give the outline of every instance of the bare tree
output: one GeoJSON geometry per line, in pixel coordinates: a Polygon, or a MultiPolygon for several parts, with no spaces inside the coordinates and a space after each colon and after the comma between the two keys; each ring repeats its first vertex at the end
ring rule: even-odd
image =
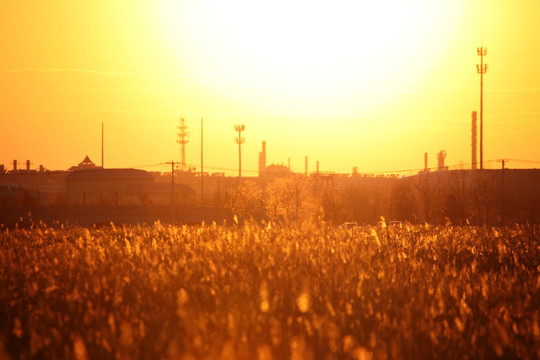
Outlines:
{"type": "Polygon", "coordinates": [[[440,181],[439,173],[434,172],[432,173],[421,173],[417,175],[415,179],[414,184],[416,190],[421,204],[423,208],[424,216],[424,220],[429,223],[431,221],[432,209],[434,203],[434,199],[436,194],[439,187],[440,181]]]}
{"type": "Polygon", "coordinates": [[[288,202],[284,202],[285,186],[286,185],[284,179],[277,179],[277,180],[267,185],[264,197],[265,208],[265,212],[268,218],[276,222],[280,216],[284,216],[289,211],[286,207],[288,204],[288,202]]]}
{"type": "Polygon", "coordinates": [[[310,187],[310,179],[306,177],[298,175],[292,175],[286,178],[278,179],[268,185],[266,189],[265,204],[266,213],[268,217],[275,220],[281,216],[289,219],[299,219],[302,215],[310,212],[314,208],[309,189],[310,187]]]}
{"type": "Polygon", "coordinates": [[[499,193],[500,186],[497,179],[495,179],[493,172],[488,170],[480,170],[474,173],[473,183],[470,195],[472,202],[472,207],[479,222],[483,224],[489,224],[491,220],[491,211],[497,200],[497,196],[499,193]]]}
{"type": "Polygon", "coordinates": [[[226,207],[235,213],[246,216],[254,215],[259,210],[261,210],[262,196],[262,192],[253,181],[245,181],[240,184],[235,186],[227,192],[226,203],[226,207]]]}
{"type": "Polygon", "coordinates": [[[406,179],[396,183],[392,190],[390,201],[390,213],[395,219],[402,220],[413,221],[416,215],[415,213],[416,209],[416,203],[412,186],[410,179],[406,179]]]}

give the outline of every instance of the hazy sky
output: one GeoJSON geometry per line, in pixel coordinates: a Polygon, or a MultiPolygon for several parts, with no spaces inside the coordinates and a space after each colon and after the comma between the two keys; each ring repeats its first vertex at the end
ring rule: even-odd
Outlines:
{"type": "MultiPolygon", "coordinates": [[[[191,135],[186,150],[187,162],[197,167],[200,162],[200,117],[204,116],[205,170],[212,172],[239,167],[234,125],[240,121],[245,125],[242,169],[247,176],[256,169],[262,140],[268,143],[268,163],[286,163],[290,157],[292,170],[304,172],[304,156],[309,156],[311,171],[319,159],[321,170],[350,173],[355,165],[361,173],[423,168],[424,153],[429,152],[430,166],[436,167],[436,154],[442,149],[447,151],[447,165],[469,164],[471,160],[471,112],[479,109],[479,84],[477,46],[487,46],[484,106],[484,161],[504,158],[540,161],[540,24],[540,0],[293,1],[215,0],[144,1],[0,0],[0,123],[0,163],[11,169],[11,160],[31,160],[33,169],[42,164],[49,169],[65,169],[89,155],[98,165],[101,161],[101,124],[103,115],[105,126],[105,167],[135,167],[180,159],[180,149],[175,137],[180,116],[184,117],[191,135]]],[[[510,161],[508,167],[535,167],[539,164],[510,161]]],[[[164,167],[142,167],[150,171],[168,170],[164,167]]],[[[494,161],[485,167],[500,167],[494,161]]]]}

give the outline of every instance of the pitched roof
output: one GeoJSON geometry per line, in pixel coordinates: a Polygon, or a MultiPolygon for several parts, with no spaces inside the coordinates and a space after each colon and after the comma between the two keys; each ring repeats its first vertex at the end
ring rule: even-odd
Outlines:
{"type": "Polygon", "coordinates": [[[89,155],[86,155],[82,162],[78,165],[85,164],[94,164],[88,156],[89,155]]]}

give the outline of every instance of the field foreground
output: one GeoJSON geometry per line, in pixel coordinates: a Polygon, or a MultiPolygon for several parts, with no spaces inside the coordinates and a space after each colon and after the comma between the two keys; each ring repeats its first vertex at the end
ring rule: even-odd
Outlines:
{"type": "Polygon", "coordinates": [[[0,230],[0,358],[153,359],[345,359],[515,358],[540,359],[540,228],[532,226],[498,228],[406,226],[400,227],[370,226],[347,229],[318,224],[278,226],[251,223],[241,226],[171,226],[158,223],[151,226],[85,228],[73,227],[53,229],[38,224],[32,229],[0,230]]]}

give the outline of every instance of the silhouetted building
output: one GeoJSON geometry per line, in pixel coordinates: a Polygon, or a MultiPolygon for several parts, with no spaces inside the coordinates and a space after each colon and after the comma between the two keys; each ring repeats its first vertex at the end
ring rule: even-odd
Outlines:
{"type": "Polygon", "coordinates": [[[3,186],[0,196],[0,203],[4,205],[18,203],[47,205],[58,204],[62,203],[65,190],[65,177],[68,172],[62,171],[49,171],[19,170],[0,173],[0,186],[3,186]],[[15,202],[14,197],[20,198],[15,202]]]}
{"type": "Polygon", "coordinates": [[[273,164],[266,167],[265,174],[266,177],[285,177],[290,176],[291,172],[289,168],[283,165],[277,165],[273,164]]]}
{"type": "Polygon", "coordinates": [[[77,166],[73,166],[69,168],[69,171],[83,170],[100,169],[103,167],[97,166],[95,165],[88,156],[86,156],[81,163],[80,162],[77,166]]]}
{"type": "MultiPolygon", "coordinates": [[[[143,190],[143,195],[144,205],[171,205],[171,184],[166,182],[155,182],[144,186],[143,190]]],[[[185,184],[175,183],[174,188],[174,193],[175,205],[182,206],[192,201],[196,196],[196,191],[191,187],[185,184]]]]}
{"type": "Polygon", "coordinates": [[[259,178],[268,178],[285,177],[291,175],[290,166],[290,158],[289,161],[289,167],[282,165],[276,165],[274,164],[267,166],[267,160],[266,143],[264,140],[262,143],[262,150],[259,154],[259,178]]]}
{"type": "Polygon", "coordinates": [[[66,195],[68,204],[78,205],[83,204],[126,205],[144,204],[146,200],[146,187],[154,182],[153,176],[144,170],[130,169],[94,169],[90,169],[73,171],[66,176],[66,195]]]}
{"type": "MultiPolygon", "coordinates": [[[[155,182],[155,176],[146,171],[135,169],[98,169],[77,170],[66,175],[66,193],[67,203],[71,205],[170,205],[173,190],[170,182],[155,182]]],[[[195,195],[195,190],[188,185],[176,183],[174,187],[175,204],[181,204],[195,195]]]]}

